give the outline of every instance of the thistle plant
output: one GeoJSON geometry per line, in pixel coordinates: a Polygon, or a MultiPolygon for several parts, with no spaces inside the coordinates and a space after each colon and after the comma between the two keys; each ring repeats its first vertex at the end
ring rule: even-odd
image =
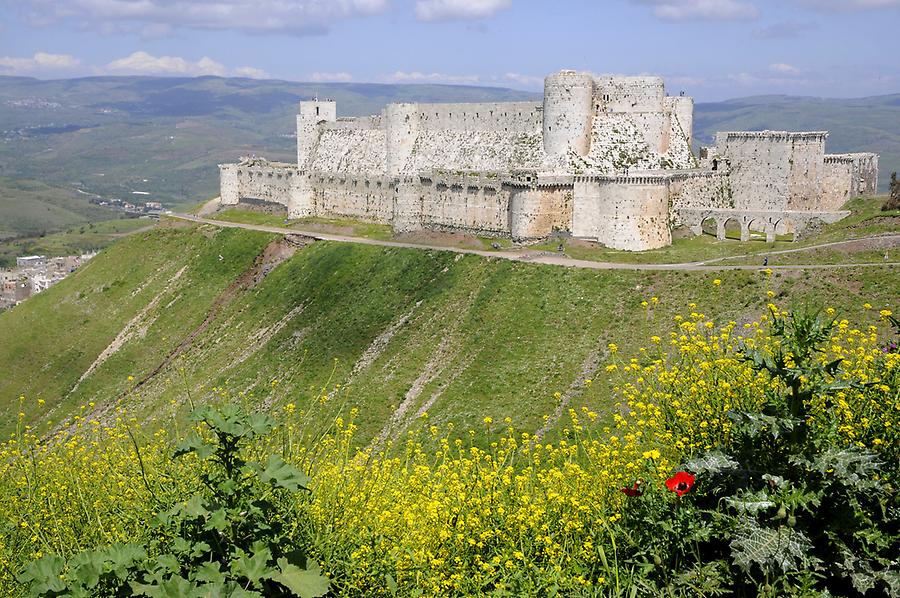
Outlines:
{"type": "Polygon", "coordinates": [[[812,425],[818,419],[837,422],[838,394],[850,390],[862,391],[865,385],[850,381],[841,368],[842,359],[826,360],[824,348],[838,322],[807,310],[784,314],[773,309],[770,334],[774,342],[765,348],[743,347],[743,359],[771,379],[760,410],[732,410],[727,414],[731,423],[730,442],[687,460],[682,468],[696,475],[700,489],[681,508],[695,524],[673,552],[686,568],[698,571],[717,563],[735,595],[783,595],[827,592],[842,596],[863,595],[870,591],[891,596],[900,595],[900,573],[895,558],[900,552],[900,513],[896,488],[885,481],[882,461],[874,452],[840,442],[835,426],[812,425]]]}

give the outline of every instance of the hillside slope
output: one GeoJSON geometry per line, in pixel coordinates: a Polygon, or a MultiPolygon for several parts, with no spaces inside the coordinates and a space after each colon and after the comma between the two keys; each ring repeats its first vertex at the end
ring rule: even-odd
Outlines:
{"type": "Polygon", "coordinates": [[[442,252],[291,240],[261,233],[204,226],[169,225],[122,240],[58,285],[0,316],[0,407],[0,431],[9,433],[21,408],[26,424],[56,427],[69,417],[111,418],[117,405],[142,419],[180,420],[190,403],[224,397],[270,408],[291,403],[323,422],[352,406],[359,406],[360,439],[393,438],[426,410],[432,420],[476,427],[488,415],[499,421],[509,415],[516,426],[533,431],[544,426],[544,416],[564,411],[569,402],[609,414],[618,400],[605,381],[604,365],[636,353],[641,345],[658,351],[647,339],[672,325],[674,315],[701,311],[718,324],[747,321],[765,312],[769,288],[781,304],[823,303],[851,313],[862,322],[878,323],[877,313],[863,311],[863,302],[886,307],[895,301],[900,275],[880,269],[822,271],[768,276],[758,272],[640,272],[567,269],[442,252]],[[611,341],[619,346],[619,354],[608,352],[611,341]]]}
{"type": "Polygon", "coordinates": [[[90,204],[73,191],[52,187],[38,181],[20,180],[12,180],[0,177],[0,240],[20,236],[36,236],[41,233],[56,231],[72,226],[118,218],[122,214],[109,209],[90,204]]]}

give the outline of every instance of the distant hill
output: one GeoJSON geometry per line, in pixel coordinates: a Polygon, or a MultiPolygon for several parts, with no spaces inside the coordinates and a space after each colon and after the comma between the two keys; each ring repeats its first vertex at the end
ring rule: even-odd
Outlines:
{"type": "Polygon", "coordinates": [[[387,103],[404,101],[447,102],[508,101],[536,99],[541,95],[506,89],[470,86],[301,83],[217,77],[185,78],[106,77],[46,81],[17,77],[0,77],[0,176],[41,180],[70,189],[74,187],[109,197],[130,197],[133,191],[146,191],[155,199],[169,203],[192,204],[216,194],[218,182],[217,163],[236,160],[240,155],[255,153],[274,159],[290,160],[294,154],[294,119],[297,101],[318,96],[337,100],[339,117],[375,114],[387,103]]]}
{"type": "MultiPolygon", "coordinates": [[[[151,193],[149,198],[184,207],[216,194],[218,183],[216,165],[253,152],[273,159],[292,160],[294,153],[294,118],[297,100],[318,96],[336,99],[340,116],[376,114],[386,103],[402,101],[451,102],[540,100],[539,93],[473,86],[312,83],[210,77],[192,78],[102,77],[47,81],[18,77],[0,77],[0,177],[37,180],[70,190],[79,189],[108,197],[131,198],[134,191],[151,193]]],[[[716,130],[753,129],[799,129],[830,130],[829,151],[876,151],[882,154],[883,182],[891,170],[900,170],[900,95],[854,100],[821,100],[806,98],[760,97],[697,105],[696,130],[699,142],[709,143],[716,130]]]]}
{"type": "Polygon", "coordinates": [[[856,99],[828,99],[781,96],[763,96],[737,99],[715,103],[699,103],[695,111],[695,138],[699,144],[711,144],[717,131],[754,130],[824,130],[830,133],[826,147],[829,153],[858,152],[867,151],[881,154],[881,168],[880,187],[886,190],[891,171],[900,171],[900,94],[856,99]]]}

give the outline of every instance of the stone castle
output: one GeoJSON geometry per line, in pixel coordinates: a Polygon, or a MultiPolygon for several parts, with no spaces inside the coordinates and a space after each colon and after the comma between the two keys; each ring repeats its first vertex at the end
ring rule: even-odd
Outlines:
{"type": "Polygon", "coordinates": [[[838,211],[847,199],[877,191],[878,156],[874,154],[825,155],[825,132],[719,132],[714,148],[702,148],[699,159],[693,154],[693,99],[667,96],[661,77],[601,77],[565,70],[546,78],[543,102],[390,104],[378,115],[361,118],[337,118],[335,101],[301,101],[297,118],[297,164],[278,163],[254,158],[220,166],[222,205],[235,204],[246,198],[285,205],[290,218],[310,217],[349,218],[391,225],[396,232],[423,230],[462,232],[527,242],[560,233],[625,250],[644,250],[670,245],[674,228],[683,226],[697,234],[712,220],[721,239],[730,220],[740,226],[742,240],[748,240],[752,231],[764,232],[771,242],[777,234],[794,233],[796,239],[811,226],[840,219],[846,214],[838,211]]]}

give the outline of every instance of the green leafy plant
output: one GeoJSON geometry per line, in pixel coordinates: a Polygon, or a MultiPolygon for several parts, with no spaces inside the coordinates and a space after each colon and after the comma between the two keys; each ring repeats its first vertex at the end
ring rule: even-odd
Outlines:
{"type": "Polygon", "coordinates": [[[47,556],[30,564],[20,576],[20,582],[28,584],[32,597],[147,596],[152,598],[296,596],[314,598],[327,594],[330,584],[315,561],[308,559],[284,525],[293,494],[306,490],[309,477],[274,453],[263,463],[248,462],[241,451],[250,440],[268,434],[275,422],[266,414],[247,414],[234,406],[219,408],[202,407],[191,416],[201,427],[201,432],[194,432],[175,449],[174,457],[196,456],[204,466],[199,478],[205,491],[157,515],[151,540],[145,545],[117,545],[78,554],[67,562],[59,556],[47,556]]]}

